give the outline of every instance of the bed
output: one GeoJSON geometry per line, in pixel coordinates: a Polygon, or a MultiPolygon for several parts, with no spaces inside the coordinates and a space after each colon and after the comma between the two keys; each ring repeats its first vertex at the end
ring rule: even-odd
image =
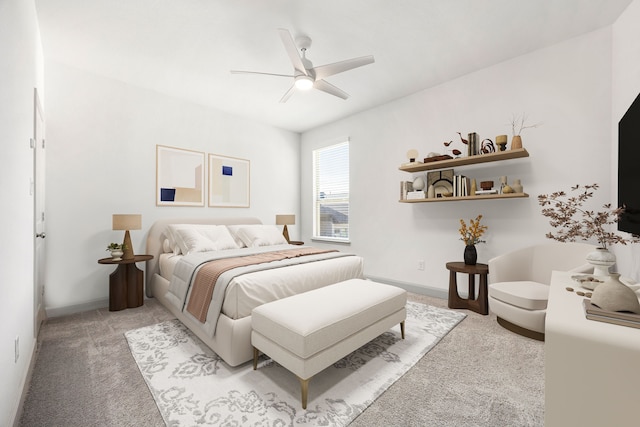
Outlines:
{"type": "Polygon", "coordinates": [[[229,365],[236,366],[253,359],[253,350],[250,342],[251,326],[251,310],[259,305],[279,299],[349,279],[363,277],[363,259],[355,255],[341,252],[317,250],[309,246],[290,245],[273,237],[266,243],[258,238],[275,226],[263,225],[259,219],[251,217],[233,218],[178,218],[157,220],[151,227],[147,236],[146,253],[153,255],[153,259],[146,262],[146,296],[155,298],[183,323],[229,365]],[[256,254],[289,253],[306,250],[302,257],[298,256],[272,262],[266,270],[251,266],[235,268],[221,274],[220,279],[226,278],[228,282],[223,286],[215,284],[213,295],[199,318],[186,308],[189,303],[204,301],[190,298],[193,291],[190,283],[185,283],[190,268],[204,269],[205,259],[246,257],[256,254]],[[202,233],[209,228],[225,232],[223,238],[218,235],[211,239],[220,247],[211,248],[206,245],[193,244],[199,249],[186,255],[177,249],[172,239],[177,229],[181,234],[190,228],[190,223],[202,233]],[[254,234],[248,238],[255,238],[247,248],[241,238],[247,238],[243,233],[254,234]],[[236,243],[235,247],[228,243],[227,230],[236,243]],[[302,261],[292,260],[299,257],[302,261]]]}

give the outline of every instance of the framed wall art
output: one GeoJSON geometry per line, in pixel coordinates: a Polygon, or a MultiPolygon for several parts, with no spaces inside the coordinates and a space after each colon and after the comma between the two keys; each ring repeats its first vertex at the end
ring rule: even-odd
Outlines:
{"type": "Polygon", "coordinates": [[[205,153],[172,147],[156,145],[156,206],[204,206],[205,186],[205,153]]]}
{"type": "Polygon", "coordinates": [[[248,160],[223,156],[215,154],[209,154],[209,190],[208,201],[210,207],[250,207],[250,161],[248,160]]]}

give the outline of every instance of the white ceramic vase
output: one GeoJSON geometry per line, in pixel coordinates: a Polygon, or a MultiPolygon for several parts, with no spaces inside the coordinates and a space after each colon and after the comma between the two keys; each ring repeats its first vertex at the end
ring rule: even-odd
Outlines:
{"type": "Polygon", "coordinates": [[[112,260],[114,261],[118,261],[122,260],[121,256],[122,257],[124,253],[123,250],[119,249],[115,249],[117,250],[111,250],[112,260]]]}
{"type": "Polygon", "coordinates": [[[609,276],[609,268],[615,264],[616,260],[615,255],[605,248],[596,248],[596,250],[588,254],[586,258],[587,262],[593,266],[594,270],[593,275],[596,276],[609,276]]]}

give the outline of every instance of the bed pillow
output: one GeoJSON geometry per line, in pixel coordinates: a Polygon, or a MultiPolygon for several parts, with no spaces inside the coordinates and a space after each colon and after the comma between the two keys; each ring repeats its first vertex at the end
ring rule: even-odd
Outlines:
{"type": "Polygon", "coordinates": [[[228,230],[225,226],[218,225],[196,224],[174,224],[168,226],[175,239],[176,244],[179,248],[180,253],[185,254],[209,251],[218,251],[230,249],[237,249],[238,247],[228,230]]]}
{"type": "Polygon", "coordinates": [[[279,229],[274,225],[246,225],[238,228],[237,236],[242,240],[247,247],[269,246],[276,245],[286,244],[288,243],[279,229]]]}
{"type": "Polygon", "coordinates": [[[242,239],[239,237],[238,232],[240,228],[245,227],[247,226],[245,225],[227,225],[227,227],[239,248],[243,248],[246,247],[246,246],[242,239]]]}

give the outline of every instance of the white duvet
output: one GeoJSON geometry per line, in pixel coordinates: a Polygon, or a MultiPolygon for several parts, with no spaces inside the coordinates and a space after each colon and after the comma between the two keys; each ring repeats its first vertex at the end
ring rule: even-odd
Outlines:
{"type": "MultiPolygon", "coordinates": [[[[312,255],[253,266],[249,266],[231,270],[222,274],[216,285],[206,321],[202,326],[209,335],[213,336],[219,314],[223,313],[233,319],[239,319],[250,315],[253,308],[265,303],[349,279],[363,277],[363,261],[361,257],[339,252],[312,255]]],[[[289,245],[276,246],[198,253],[182,256],[162,256],[161,261],[161,272],[164,277],[171,272],[169,289],[166,298],[186,315],[196,322],[201,323],[186,310],[186,303],[189,297],[191,280],[200,266],[208,260],[239,256],[262,252],[295,248],[289,245]]]]}

